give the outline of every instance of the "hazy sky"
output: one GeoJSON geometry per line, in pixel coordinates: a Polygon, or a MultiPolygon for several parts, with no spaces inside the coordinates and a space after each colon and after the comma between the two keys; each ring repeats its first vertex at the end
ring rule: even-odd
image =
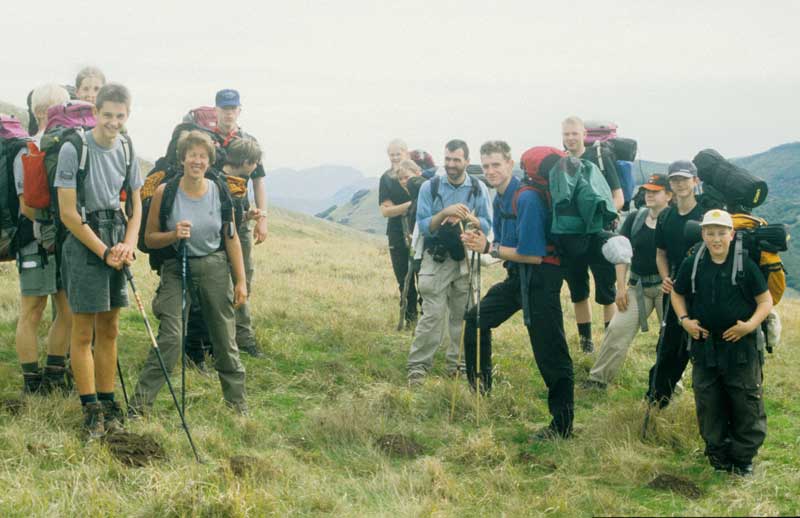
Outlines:
{"type": "Polygon", "coordinates": [[[30,88],[47,81],[72,82],[79,67],[90,63],[103,69],[109,79],[122,82],[131,88],[135,100],[129,127],[140,155],[153,159],[165,150],[172,128],[189,108],[212,103],[217,88],[239,88],[244,106],[241,124],[263,143],[267,168],[285,167],[301,168],[327,163],[352,165],[373,176],[385,169],[385,144],[394,137],[404,137],[411,147],[428,148],[441,163],[443,145],[449,138],[463,138],[473,147],[476,163],[479,145],[487,139],[507,139],[516,157],[529,145],[559,145],[560,120],[569,115],[616,120],[623,134],[639,139],[641,158],[666,161],[693,156],[700,148],[715,147],[727,156],[748,155],[798,138],[800,79],[800,2],[789,0],[763,2],[697,1],[469,1],[404,0],[392,6],[365,0],[265,2],[216,1],[170,2],[165,1],[101,2],[39,0],[7,11],[0,25],[6,42],[21,42],[14,52],[3,52],[0,99],[22,105],[30,88]]]}

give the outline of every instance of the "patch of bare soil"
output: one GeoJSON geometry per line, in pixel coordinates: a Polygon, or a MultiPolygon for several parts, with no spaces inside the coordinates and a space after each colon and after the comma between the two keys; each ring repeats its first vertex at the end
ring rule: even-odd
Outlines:
{"type": "Polygon", "coordinates": [[[153,461],[166,459],[166,455],[162,446],[150,437],[124,431],[106,435],[103,440],[107,445],[112,455],[125,465],[136,467],[141,467],[146,465],[153,461]]]}
{"type": "Polygon", "coordinates": [[[654,489],[674,492],[690,499],[695,499],[700,498],[703,494],[702,490],[694,483],[684,478],[667,474],[658,474],[652,481],[648,483],[647,487],[654,489]]]}
{"type": "Polygon", "coordinates": [[[376,440],[376,445],[386,454],[391,456],[409,458],[415,458],[423,453],[423,447],[412,438],[399,434],[387,434],[380,437],[376,440]]]}

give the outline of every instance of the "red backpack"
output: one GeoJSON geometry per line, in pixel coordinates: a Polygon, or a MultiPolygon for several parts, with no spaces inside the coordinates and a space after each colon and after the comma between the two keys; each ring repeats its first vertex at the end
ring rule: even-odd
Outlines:
{"type": "MultiPolygon", "coordinates": [[[[552,207],[549,186],[549,172],[558,160],[566,155],[563,151],[556,148],[545,146],[535,146],[524,152],[520,160],[521,167],[526,176],[518,190],[516,191],[512,200],[512,207],[513,217],[517,218],[518,200],[521,194],[526,191],[535,191],[545,203],[548,210],[552,207]]],[[[560,261],[556,254],[554,245],[547,244],[547,256],[543,258],[543,263],[559,265],[560,261]]],[[[549,237],[549,227],[545,232],[549,237]]]]}

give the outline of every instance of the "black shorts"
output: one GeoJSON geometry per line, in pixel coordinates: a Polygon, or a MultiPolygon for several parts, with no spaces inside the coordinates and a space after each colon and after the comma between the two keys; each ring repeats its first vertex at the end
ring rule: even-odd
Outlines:
{"type": "Polygon", "coordinates": [[[590,291],[588,271],[591,270],[595,286],[595,300],[598,304],[607,305],[614,303],[616,295],[615,283],[616,281],[615,266],[604,258],[601,250],[602,240],[597,236],[592,236],[586,253],[573,257],[568,256],[561,258],[566,271],[565,277],[570,291],[571,301],[575,303],[588,299],[590,291]]]}

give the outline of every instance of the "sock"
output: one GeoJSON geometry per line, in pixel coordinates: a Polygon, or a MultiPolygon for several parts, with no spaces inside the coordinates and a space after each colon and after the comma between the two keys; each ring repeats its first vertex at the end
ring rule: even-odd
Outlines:
{"type": "Polygon", "coordinates": [[[105,393],[103,392],[98,392],[97,395],[97,399],[100,401],[114,401],[115,397],[115,396],[114,392],[105,393]]]}
{"type": "Polygon", "coordinates": [[[30,363],[25,363],[21,364],[21,367],[24,374],[35,374],[39,373],[39,366],[38,362],[32,362],[30,363]]]}
{"type": "Polygon", "coordinates": [[[81,404],[84,406],[91,403],[97,403],[98,400],[96,392],[92,394],[82,395],[78,396],[80,397],[81,404]]]}
{"type": "Polygon", "coordinates": [[[61,367],[65,367],[66,363],[66,357],[57,355],[48,355],[46,361],[46,366],[61,367]]]}
{"type": "Polygon", "coordinates": [[[588,323],[579,323],[577,324],[579,335],[583,337],[590,338],[590,340],[592,335],[591,330],[591,322],[586,322],[588,323]]]}
{"type": "Polygon", "coordinates": [[[608,329],[609,325],[610,325],[610,321],[606,321],[604,324],[604,328],[607,329],[608,329]]]}

